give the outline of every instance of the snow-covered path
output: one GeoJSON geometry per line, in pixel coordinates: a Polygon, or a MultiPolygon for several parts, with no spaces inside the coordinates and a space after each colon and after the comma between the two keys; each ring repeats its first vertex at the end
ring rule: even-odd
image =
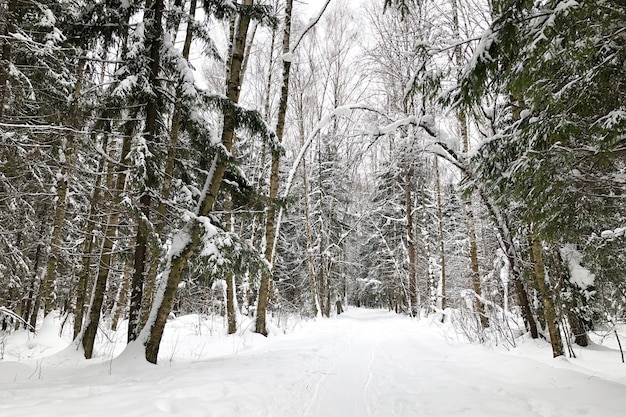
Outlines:
{"type": "Polygon", "coordinates": [[[443,337],[440,329],[386,312],[353,309],[337,318],[310,323],[292,334],[266,339],[258,337],[243,346],[234,346],[231,353],[197,361],[169,361],[165,357],[157,367],[117,360],[86,367],[61,365],[40,361],[37,370],[22,364],[0,362],[0,417],[78,416],[101,417],[143,416],[234,417],[414,417],[422,416],[539,417],[621,417],[626,415],[626,367],[616,360],[615,367],[624,367],[612,381],[576,369],[576,362],[563,359],[539,361],[509,353],[498,353],[481,346],[471,346],[450,342],[443,337]]]}

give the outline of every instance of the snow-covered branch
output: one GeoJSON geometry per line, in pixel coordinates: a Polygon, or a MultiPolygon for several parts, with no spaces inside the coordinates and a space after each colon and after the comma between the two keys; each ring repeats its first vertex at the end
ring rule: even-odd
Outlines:
{"type": "Polygon", "coordinates": [[[319,21],[329,5],[332,0],[327,0],[323,6],[315,17],[311,18],[307,25],[298,37],[293,45],[290,49],[289,52],[290,55],[294,53],[296,49],[299,45],[303,38],[319,21]]]}
{"type": "Polygon", "coordinates": [[[82,134],[86,133],[85,131],[72,128],[67,126],[59,125],[53,125],[49,124],[45,125],[25,124],[9,123],[4,123],[0,122],[0,128],[5,128],[10,130],[15,129],[21,129],[38,130],[43,131],[52,130],[72,132],[78,134],[82,134]]]}
{"type": "Polygon", "coordinates": [[[6,307],[2,306],[0,306],[0,315],[3,315],[13,319],[21,323],[25,326],[30,328],[35,333],[35,329],[23,318],[12,310],[6,307]]]}
{"type": "Polygon", "coordinates": [[[328,125],[330,121],[337,117],[348,117],[352,111],[357,109],[378,112],[378,111],[367,106],[359,104],[352,104],[337,107],[331,112],[323,117],[317,124],[313,130],[308,136],[294,162],[290,171],[284,192],[282,197],[285,198],[289,195],[296,173],[296,172],[302,161],[306,152],[318,133],[328,125]]]}
{"type": "Polygon", "coordinates": [[[458,139],[451,137],[440,129],[436,127],[433,116],[428,115],[424,115],[420,117],[411,116],[401,119],[382,127],[374,127],[370,133],[376,137],[392,133],[402,127],[411,125],[418,126],[424,129],[434,140],[428,143],[423,147],[423,151],[431,153],[443,158],[458,168],[465,173],[467,172],[466,157],[458,153],[458,139]]]}
{"type": "MultiPolygon", "coordinates": [[[[296,173],[307,151],[317,134],[329,124],[331,120],[337,117],[346,117],[350,116],[351,112],[358,109],[371,111],[379,113],[377,110],[360,104],[353,104],[336,107],[333,111],[326,115],[319,121],[302,146],[299,153],[296,158],[289,173],[285,188],[282,195],[283,200],[288,197],[291,190],[296,173]]],[[[276,230],[273,244],[272,259],[269,266],[271,271],[275,262],[276,250],[284,210],[281,206],[276,222],[276,230]]]]}

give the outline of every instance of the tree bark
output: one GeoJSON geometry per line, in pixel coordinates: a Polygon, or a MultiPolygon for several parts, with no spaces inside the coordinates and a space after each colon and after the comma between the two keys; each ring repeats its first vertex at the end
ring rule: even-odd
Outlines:
{"type": "MultiPolygon", "coordinates": [[[[87,220],[87,224],[84,236],[83,250],[81,266],[81,270],[79,274],[74,313],[74,318],[73,339],[77,338],[82,327],[87,294],[87,290],[91,266],[91,259],[94,243],[96,237],[94,233],[97,215],[97,208],[100,204],[100,191],[102,178],[105,170],[105,158],[103,155],[99,164],[98,175],[97,175],[90,201],[90,211],[87,220]]],[[[103,152],[106,153],[108,145],[106,135],[103,144],[103,152]]]]}
{"type": "MultiPolygon", "coordinates": [[[[161,194],[161,198],[157,207],[157,219],[154,231],[155,236],[162,237],[166,225],[168,210],[167,211],[168,203],[171,193],[175,161],[177,153],[177,147],[179,142],[182,112],[182,102],[181,104],[182,91],[179,84],[176,91],[176,100],[172,117],[170,132],[170,141],[167,153],[163,177],[163,182],[161,194]]],[[[142,308],[140,324],[138,332],[142,329],[148,318],[154,293],[154,288],[161,252],[161,248],[155,246],[152,255],[149,270],[146,278],[142,303],[142,308]]],[[[184,42],[181,57],[188,61],[189,57],[191,44],[193,40],[193,24],[195,17],[197,4],[197,0],[191,0],[190,3],[184,42]]]]}
{"type": "Polygon", "coordinates": [[[520,304],[523,319],[533,339],[537,339],[539,335],[536,322],[532,310],[526,289],[522,280],[522,276],[524,269],[522,266],[522,260],[513,242],[509,227],[508,220],[491,199],[486,194],[484,190],[480,189],[480,196],[496,226],[500,246],[507,257],[512,268],[514,285],[520,304]]]}
{"type": "MultiPolygon", "coordinates": [[[[129,342],[136,339],[141,328],[141,310],[146,269],[148,262],[148,246],[151,233],[150,210],[152,199],[151,189],[155,187],[156,183],[154,167],[150,159],[146,154],[145,179],[143,194],[140,198],[140,212],[137,219],[136,247],[134,257],[134,272],[132,277],[129,313],[128,338],[129,342]]],[[[150,53],[150,63],[149,84],[152,91],[146,106],[146,116],[144,134],[146,145],[149,149],[155,145],[158,132],[159,98],[161,62],[160,51],[163,40],[163,27],[162,23],[164,8],[164,0],[153,0],[150,7],[146,9],[144,19],[151,24],[146,30],[150,53]]]]}
{"type": "MultiPolygon", "coordinates": [[[[269,272],[262,275],[257,300],[256,332],[265,335],[267,334],[266,321],[266,312],[270,294],[270,282],[272,276],[274,252],[276,203],[276,198],[278,194],[279,170],[279,153],[273,151],[272,155],[269,196],[270,204],[266,212],[265,237],[265,259],[270,264],[270,268],[269,272]]],[[[287,109],[289,89],[289,81],[291,61],[283,59],[283,81],[278,111],[278,116],[276,128],[276,134],[278,142],[281,143],[284,135],[284,128],[287,109]]],[[[283,53],[287,54],[290,50],[291,19],[293,0],[286,0],[284,24],[283,45],[283,53]]]]}
{"type": "MultiPolygon", "coordinates": [[[[161,339],[168,315],[171,310],[181,276],[189,258],[199,246],[206,231],[196,218],[188,222],[186,226],[174,236],[174,241],[180,244],[176,252],[170,251],[166,268],[163,274],[163,282],[157,292],[148,321],[141,333],[140,339],[145,349],[145,357],[148,362],[156,363],[161,339]]],[[[234,103],[238,103],[241,84],[241,71],[246,39],[250,18],[249,14],[243,14],[239,18],[235,45],[232,49],[232,57],[227,79],[227,98],[234,103]]],[[[197,216],[205,216],[209,214],[213,207],[228,165],[228,157],[226,153],[213,158],[211,167],[206,167],[209,174],[206,181],[206,191],[203,195],[197,210],[197,216]]],[[[227,153],[232,148],[235,125],[235,116],[232,109],[225,109],[223,117],[223,128],[221,138],[221,142],[227,153]]],[[[245,0],[242,6],[247,7],[253,5],[253,0],[245,0]]]]}
{"type": "MultiPolygon", "coordinates": [[[[307,241],[307,267],[309,278],[311,297],[311,308],[312,316],[315,317],[320,313],[320,305],[317,287],[313,256],[313,240],[310,215],[309,200],[308,177],[306,165],[306,158],[303,158],[302,165],[303,191],[303,202],[305,209],[305,218],[307,241]]],[[[305,138],[304,125],[304,112],[302,106],[302,102],[300,102],[298,107],[299,115],[298,119],[300,140],[301,146],[303,146],[305,138]]]]}
{"type": "Polygon", "coordinates": [[[131,272],[130,268],[126,264],[124,267],[124,274],[122,284],[115,305],[111,327],[113,331],[117,330],[119,320],[123,315],[127,302],[129,290],[130,290],[131,272]]]}
{"type": "Polygon", "coordinates": [[[437,292],[438,306],[442,311],[446,309],[446,285],[445,254],[445,246],[443,228],[443,216],[441,198],[441,183],[439,166],[437,156],[434,162],[435,166],[436,186],[437,209],[439,241],[440,251],[441,273],[437,292]]]}
{"type": "Polygon", "coordinates": [[[533,276],[535,285],[541,295],[544,305],[546,321],[550,337],[550,340],[554,357],[562,356],[564,353],[558,320],[551,292],[546,284],[545,265],[543,255],[543,250],[541,242],[538,238],[534,237],[531,241],[531,249],[534,262],[534,272],[533,276]]]}
{"type": "Polygon", "coordinates": [[[570,272],[562,257],[557,245],[553,244],[550,248],[548,255],[548,262],[551,275],[558,279],[561,295],[559,304],[565,309],[565,314],[574,338],[574,343],[585,348],[589,344],[589,340],[585,326],[584,321],[578,312],[577,298],[576,295],[580,293],[577,285],[570,282],[570,272]]]}
{"type": "MultiPolygon", "coordinates": [[[[226,288],[226,307],[228,327],[228,334],[234,334],[237,330],[237,322],[236,299],[235,277],[233,271],[229,271],[225,274],[226,288]]],[[[226,232],[233,233],[232,207],[232,199],[230,195],[227,195],[224,205],[224,210],[226,213],[226,232]]]]}
{"type": "MultiPolygon", "coordinates": [[[[479,317],[480,323],[483,329],[488,327],[489,323],[485,313],[484,303],[481,300],[480,274],[477,253],[477,247],[471,196],[466,197],[462,197],[465,208],[466,220],[470,249],[471,278],[473,287],[475,293],[474,302],[474,308],[479,317]]],[[[460,129],[460,135],[463,146],[463,151],[466,155],[469,150],[469,137],[467,127],[467,117],[464,111],[460,110],[457,116],[460,129]]],[[[460,34],[459,11],[457,0],[451,0],[453,25],[454,34],[459,42],[461,38],[460,34]]],[[[462,45],[460,42],[455,48],[454,54],[458,77],[460,80],[463,64],[463,56],[462,45]]],[[[464,179],[468,178],[465,173],[464,179]]]]}
{"type": "Polygon", "coordinates": [[[413,168],[408,168],[405,174],[405,204],[407,227],[407,247],[409,264],[408,267],[409,295],[410,313],[412,317],[416,317],[418,313],[417,296],[417,278],[416,273],[415,238],[413,220],[413,203],[412,192],[413,168]]]}
{"type": "MultiPolygon", "coordinates": [[[[127,171],[126,165],[131,146],[131,140],[134,130],[134,123],[128,123],[122,141],[119,163],[116,168],[112,163],[109,169],[109,176],[115,168],[118,171],[115,179],[115,185],[111,192],[109,213],[103,239],[99,266],[95,281],[89,308],[82,338],[82,344],[86,360],[92,357],[94,343],[98,325],[100,318],[103,300],[109,273],[113,260],[113,249],[118,229],[121,214],[118,207],[121,200],[122,193],[126,185],[127,171]]],[[[108,183],[106,188],[111,189],[108,183]]],[[[113,179],[108,179],[107,182],[111,181],[113,179]]]]}
{"type": "Polygon", "coordinates": [[[233,273],[228,273],[226,276],[226,302],[228,329],[228,334],[232,334],[236,333],[237,329],[237,322],[236,299],[236,287],[235,278],[233,273]]]}
{"type": "MultiPolygon", "coordinates": [[[[27,305],[26,304],[25,312],[31,314],[29,322],[32,332],[36,329],[37,320],[41,302],[41,291],[35,292],[35,287],[38,281],[40,280],[41,262],[44,250],[43,238],[45,234],[45,230],[47,227],[45,219],[41,223],[41,226],[39,234],[39,243],[36,249],[34,263],[34,275],[32,278],[27,305]],[[36,300],[32,300],[34,296],[36,300]]],[[[42,216],[43,219],[46,216],[42,216]]]]}
{"type": "MultiPolygon", "coordinates": [[[[470,250],[471,279],[475,295],[474,300],[474,304],[475,310],[478,315],[480,323],[483,329],[489,327],[489,322],[485,312],[484,304],[482,301],[482,296],[478,258],[477,244],[471,196],[462,197],[465,209],[466,220],[470,250]]],[[[469,137],[467,127],[467,118],[464,112],[460,111],[458,117],[461,137],[463,142],[463,151],[467,154],[469,151],[469,137]]],[[[464,179],[467,179],[467,175],[464,175],[464,179]]]]}

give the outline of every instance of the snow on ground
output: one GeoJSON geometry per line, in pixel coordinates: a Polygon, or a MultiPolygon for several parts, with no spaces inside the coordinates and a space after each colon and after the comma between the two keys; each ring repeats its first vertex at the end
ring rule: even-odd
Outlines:
{"type": "Polygon", "coordinates": [[[537,417],[622,417],[626,414],[626,365],[621,363],[619,351],[595,344],[589,349],[576,349],[577,359],[551,359],[549,344],[527,339],[511,350],[464,344],[451,337],[449,332],[427,319],[418,321],[383,311],[352,308],[337,318],[288,324],[292,331],[266,338],[244,331],[234,336],[212,334],[196,316],[169,321],[159,366],[119,359],[107,360],[107,354],[118,353],[123,347],[121,340],[101,340],[99,357],[91,361],[82,360],[70,349],[62,350],[68,340],[58,338],[50,319],[36,338],[28,340],[18,333],[5,343],[5,358],[21,359],[0,361],[0,417],[70,417],[74,416],[107,417],[179,416],[192,417],[415,417],[423,416],[537,417]]]}

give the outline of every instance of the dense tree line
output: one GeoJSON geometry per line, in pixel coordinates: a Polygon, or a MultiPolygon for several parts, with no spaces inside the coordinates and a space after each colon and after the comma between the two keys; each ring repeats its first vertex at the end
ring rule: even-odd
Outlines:
{"type": "Polygon", "coordinates": [[[623,277],[625,220],[626,26],[623,0],[565,1],[370,0],[359,7],[359,15],[345,3],[325,1],[307,11],[296,1],[78,0],[51,1],[11,0],[0,7],[0,306],[4,327],[37,329],[42,317],[52,312],[74,323],[75,346],[91,358],[97,332],[128,322],[128,341],[154,363],[169,312],[227,314],[229,334],[236,331],[242,314],[255,316],[257,333],[268,334],[267,321],[286,313],[329,317],[345,304],[387,308],[416,317],[430,314],[452,322],[472,340],[515,341],[511,323],[523,318],[520,331],[551,340],[555,357],[573,343],[586,346],[588,330],[623,319],[626,296],[623,277]],[[368,27],[368,45],[360,41],[360,27],[368,27]]]}

